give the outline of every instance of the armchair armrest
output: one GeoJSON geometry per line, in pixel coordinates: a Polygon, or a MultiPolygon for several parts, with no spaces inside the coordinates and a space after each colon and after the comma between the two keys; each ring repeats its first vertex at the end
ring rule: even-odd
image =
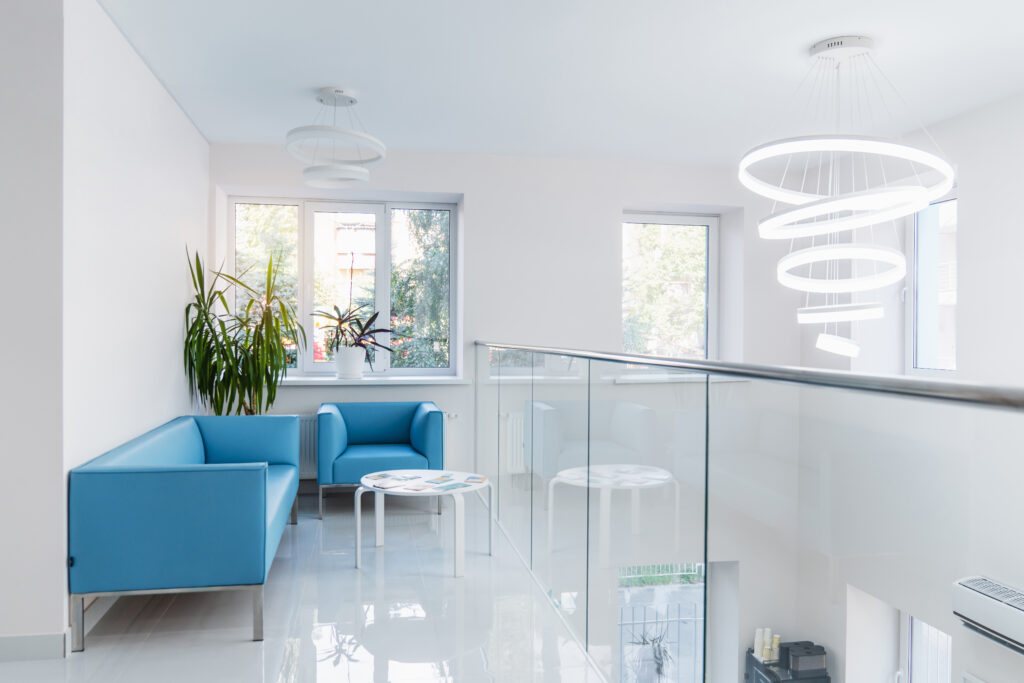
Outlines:
{"type": "Polygon", "coordinates": [[[426,457],[429,469],[442,469],[444,465],[444,419],[443,412],[432,402],[423,402],[417,409],[412,419],[410,434],[410,443],[415,450],[426,457]]]}
{"type": "Polygon", "coordinates": [[[71,593],[162,589],[205,586],[260,584],[265,581],[266,511],[267,463],[247,463],[138,468],[94,468],[71,471],[69,479],[69,585],[71,593]]]}
{"type": "Polygon", "coordinates": [[[318,411],[317,420],[317,447],[318,483],[323,484],[333,483],[333,462],[348,446],[348,433],[346,424],[339,409],[334,404],[323,404],[318,411]]]}
{"type": "Polygon", "coordinates": [[[255,415],[251,416],[194,416],[203,440],[207,463],[242,463],[265,462],[269,464],[285,464],[299,467],[299,422],[297,416],[279,415],[255,415]]]}

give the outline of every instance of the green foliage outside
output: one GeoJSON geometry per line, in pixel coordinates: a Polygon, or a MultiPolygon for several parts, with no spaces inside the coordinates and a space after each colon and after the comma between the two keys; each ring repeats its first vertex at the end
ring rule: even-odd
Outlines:
{"type": "Polygon", "coordinates": [[[444,368],[449,366],[450,294],[450,216],[448,211],[425,209],[395,209],[392,216],[393,242],[398,231],[394,227],[403,223],[407,230],[408,239],[404,251],[392,246],[391,299],[391,367],[396,368],[444,368]]]}
{"type": "Polygon", "coordinates": [[[623,350],[641,354],[680,357],[705,357],[707,229],[703,226],[688,226],[626,223],[623,227],[623,350]]]}

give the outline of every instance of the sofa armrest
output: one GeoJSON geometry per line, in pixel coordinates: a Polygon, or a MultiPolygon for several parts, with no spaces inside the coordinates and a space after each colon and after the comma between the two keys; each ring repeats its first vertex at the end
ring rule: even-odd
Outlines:
{"type": "Polygon", "coordinates": [[[261,462],[299,466],[299,422],[297,416],[281,415],[255,415],[251,416],[198,416],[194,418],[199,428],[203,440],[207,463],[244,463],[261,462]]]}
{"type": "Polygon", "coordinates": [[[432,402],[424,402],[419,405],[412,419],[410,435],[410,443],[415,450],[428,458],[428,469],[442,469],[444,465],[444,419],[443,412],[432,402]]]}
{"type": "Polygon", "coordinates": [[[70,471],[68,504],[69,586],[71,593],[181,588],[185,587],[262,584],[265,577],[267,463],[221,465],[192,465],[145,468],[108,468],[70,471]]]}
{"type": "Polygon", "coordinates": [[[322,485],[333,484],[333,461],[348,448],[348,435],[346,423],[339,409],[334,404],[322,404],[317,415],[317,449],[318,483],[322,485]]]}

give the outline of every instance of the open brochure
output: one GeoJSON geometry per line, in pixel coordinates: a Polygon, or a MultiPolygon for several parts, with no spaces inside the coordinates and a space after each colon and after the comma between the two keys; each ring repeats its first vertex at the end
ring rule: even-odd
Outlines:
{"type": "Polygon", "coordinates": [[[374,488],[398,492],[421,493],[427,494],[432,491],[441,492],[447,492],[487,482],[487,477],[480,475],[471,475],[458,479],[453,474],[441,472],[436,474],[424,475],[393,474],[379,473],[367,477],[374,488]]]}

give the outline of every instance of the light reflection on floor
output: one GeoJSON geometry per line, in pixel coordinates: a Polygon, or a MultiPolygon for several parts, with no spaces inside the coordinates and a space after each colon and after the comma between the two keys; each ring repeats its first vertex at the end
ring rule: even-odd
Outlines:
{"type": "Polygon", "coordinates": [[[300,500],[300,525],[287,528],[265,591],[265,642],[251,642],[251,604],[246,594],[230,592],[120,598],[87,632],[86,651],[61,660],[0,664],[0,681],[212,681],[352,683],[395,681],[598,681],[581,650],[500,533],[496,536],[495,557],[487,556],[486,510],[476,496],[467,496],[467,552],[465,578],[452,578],[452,515],[449,506],[439,518],[432,503],[414,499],[389,501],[385,547],[373,548],[372,504],[368,496],[364,513],[363,569],[354,569],[354,524],[351,492],[329,497],[325,521],[316,519],[314,498],[300,500]]]}

